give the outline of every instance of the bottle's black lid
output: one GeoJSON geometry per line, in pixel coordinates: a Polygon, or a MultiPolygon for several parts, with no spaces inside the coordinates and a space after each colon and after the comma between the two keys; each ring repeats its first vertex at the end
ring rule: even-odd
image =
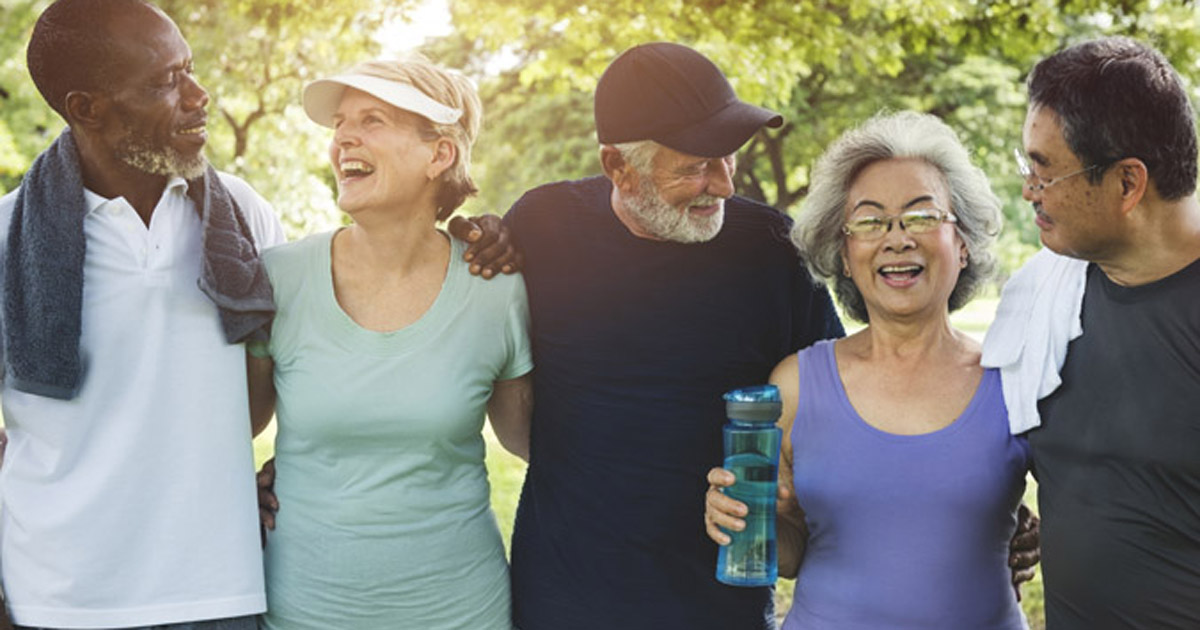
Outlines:
{"type": "Polygon", "coordinates": [[[768,384],[737,389],[727,392],[723,397],[726,402],[726,413],[729,418],[741,421],[759,423],[776,423],[781,413],[782,405],[778,389],[775,385],[768,384]]]}

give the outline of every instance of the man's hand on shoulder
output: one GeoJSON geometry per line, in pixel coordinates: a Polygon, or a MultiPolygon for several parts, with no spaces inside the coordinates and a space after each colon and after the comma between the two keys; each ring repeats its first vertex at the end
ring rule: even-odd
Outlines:
{"type": "Polygon", "coordinates": [[[468,246],[463,259],[469,263],[469,273],[489,279],[499,273],[511,274],[520,271],[523,263],[523,256],[514,245],[507,227],[503,225],[501,218],[495,215],[482,215],[474,217],[453,216],[449,221],[448,230],[452,236],[467,243],[468,246]]]}

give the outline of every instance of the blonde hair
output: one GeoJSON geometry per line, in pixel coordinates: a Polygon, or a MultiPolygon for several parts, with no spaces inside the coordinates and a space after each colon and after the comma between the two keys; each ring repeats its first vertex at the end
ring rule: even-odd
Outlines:
{"type": "Polygon", "coordinates": [[[482,107],[474,83],[459,72],[438,66],[422,56],[416,55],[407,58],[394,60],[373,60],[356,65],[348,71],[411,85],[441,104],[460,110],[463,114],[455,124],[440,124],[421,117],[428,127],[421,130],[422,138],[429,141],[445,137],[456,149],[456,161],[439,176],[440,185],[437,196],[437,221],[443,221],[469,197],[477,193],[478,189],[470,175],[471,148],[477,137],[481,125],[482,107]]]}

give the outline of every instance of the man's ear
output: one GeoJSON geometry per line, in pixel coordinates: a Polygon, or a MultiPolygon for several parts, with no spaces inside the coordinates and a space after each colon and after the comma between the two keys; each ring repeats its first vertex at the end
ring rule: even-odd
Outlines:
{"type": "Polygon", "coordinates": [[[605,174],[612,182],[615,188],[623,194],[629,195],[636,192],[638,183],[637,174],[630,163],[626,160],[618,149],[610,145],[605,145],[600,148],[600,161],[605,174]]]}
{"type": "Polygon", "coordinates": [[[95,129],[103,125],[104,114],[107,110],[108,104],[107,99],[101,94],[95,92],[79,91],[70,91],[64,99],[64,109],[68,124],[72,127],[77,127],[95,129]]]}
{"type": "Polygon", "coordinates": [[[1121,193],[1121,211],[1126,214],[1139,204],[1144,197],[1150,184],[1147,166],[1138,158],[1126,158],[1114,163],[1113,168],[1118,176],[1121,193]]]}

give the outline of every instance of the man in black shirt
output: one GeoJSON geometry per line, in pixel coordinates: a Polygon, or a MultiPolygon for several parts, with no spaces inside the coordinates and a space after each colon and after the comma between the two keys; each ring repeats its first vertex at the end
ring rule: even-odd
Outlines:
{"type": "Polygon", "coordinates": [[[1059,389],[1039,403],[1042,427],[1031,433],[1041,512],[1047,629],[1055,630],[1127,628],[1200,629],[1200,204],[1196,201],[1197,151],[1194,113],[1177,73],[1160,53],[1130,39],[1108,38],[1075,45],[1040,61],[1029,77],[1030,105],[1023,134],[1028,163],[1024,197],[1033,204],[1043,244],[1055,252],[1089,262],[1081,314],[1083,335],[1069,344],[1059,389]]]}

